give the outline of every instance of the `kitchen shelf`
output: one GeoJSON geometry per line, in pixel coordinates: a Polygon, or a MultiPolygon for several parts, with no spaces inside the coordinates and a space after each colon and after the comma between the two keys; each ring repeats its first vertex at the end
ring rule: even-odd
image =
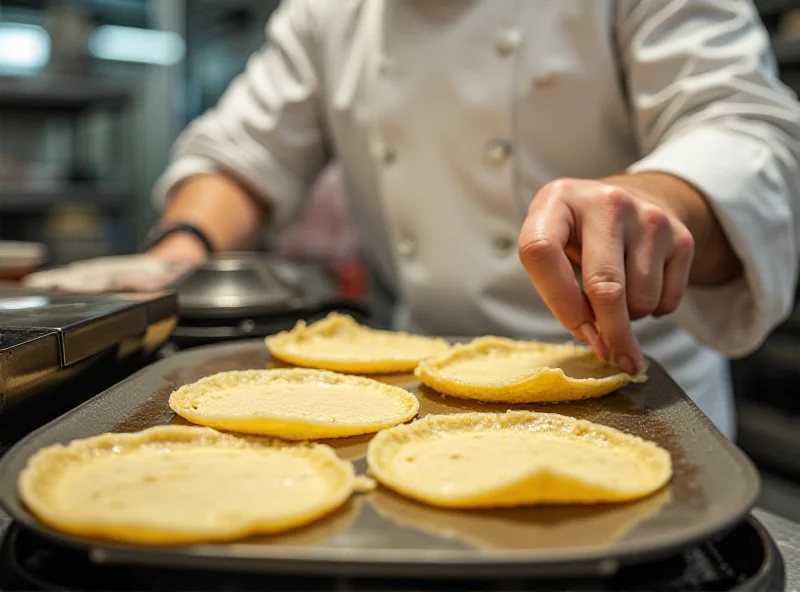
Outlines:
{"type": "Polygon", "coordinates": [[[119,210],[125,208],[130,202],[130,192],[123,188],[106,187],[91,185],[74,185],[42,189],[23,187],[4,186],[0,185],[0,211],[5,212],[13,211],[18,212],[36,211],[62,205],[84,205],[93,206],[109,210],[119,210]]]}
{"type": "MultiPolygon", "coordinates": [[[[109,252],[123,253],[135,250],[133,226],[136,213],[134,195],[128,184],[132,159],[129,153],[130,111],[136,100],[137,88],[119,79],[110,79],[84,72],[71,72],[46,69],[40,77],[0,76],[0,114],[9,124],[7,146],[14,146],[14,137],[21,137],[31,154],[20,154],[20,167],[35,166],[29,177],[7,178],[0,183],[0,230],[6,239],[30,239],[50,245],[53,231],[47,224],[47,216],[52,209],[64,206],[82,206],[90,209],[100,218],[104,236],[113,242],[109,252]],[[58,163],[58,169],[72,172],[71,180],[47,178],[37,174],[35,164],[48,170],[48,158],[58,163]],[[42,153],[51,135],[57,135],[60,141],[51,144],[59,147],[58,155],[42,153]],[[25,142],[26,127],[32,127],[33,142],[25,142]],[[60,122],[58,126],[42,125],[50,121],[60,122]],[[110,171],[116,171],[112,178],[106,174],[110,171]]],[[[58,249],[50,258],[58,264],[68,263],[75,259],[108,254],[107,246],[86,247],[87,243],[78,250],[58,249]]]]}
{"type": "Polygon", "coordinates": [[[32,78],[8,77],[0,77],[0,108],[17,109],[81,110],[85,108],[99,106],[120,109],[126,106],[131,100],[131,94],[126,88],[111,86],[105,83],[99,82],[97,78],[78,76],[57,75],[32,78]]]}

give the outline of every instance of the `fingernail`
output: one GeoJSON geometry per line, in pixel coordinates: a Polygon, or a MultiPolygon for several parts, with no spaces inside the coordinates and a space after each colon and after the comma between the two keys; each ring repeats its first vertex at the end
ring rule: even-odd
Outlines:
{"type": "Polygon", "coordinates": [[[617,363],[620,368],[626,373],[631,375],[636,374],[636,368],[633,363],[631,359],[627,356],[624,355],[617,358],[617,363]]]}
{"type": "Polygon", "coordinates": [[[599,333],[593,323],[586,322],[579,326],[579,331],[585,336],[587,341],[591,342],[595,342],[599,340],[599,333]]]}
{"type": "Polygon", "coordinates": [[[584,337],[584,341],[588,342],[595,351],[600,355],[603,351],[600,336],[594,324],[588,322],[581,325],[578,330],[584,337]]]}
{"type": "Polygon", "coordinates": [[[606,359],[608,355],[608,351],[599,333],[593,323],[589,322],[581,324],[578,330],[584,337],[584,340],[588,342],[600,358],[606,359]]]}
{"type": "Polygon", "coordinates": [[[587,341],[585,337],[579,330],[576,330],[571,332],[572,337],[577,341],[581,342],[585,342],[587,341]]]}

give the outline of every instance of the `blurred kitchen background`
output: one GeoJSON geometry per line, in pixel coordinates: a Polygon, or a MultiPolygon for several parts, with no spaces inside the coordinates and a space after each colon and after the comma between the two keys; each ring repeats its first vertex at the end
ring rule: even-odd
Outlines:
{"type": "MultiPolygon", "coordinates": [[[[31,241],[44,245],[45,265],[59,265],[90,257],[134,252],[156,216],[150,202],[150,190],[166,163],[170,147],[182,127],[215,102],[252,53],[264,43],[264,26],[278,0],[0,0],[0,241],[31,241]]],[[[800,521],[800,312],[796,313],[755,355],[733,364],[740,416],[739,443],[760,465],[765,477],[761,505],[800,521]]],[[[357,239],[343,204],[326,197],[326,189],[335,177],[325,176],[309,202],[319,207],[308,210],[298,226],[267,238],[264,246],[292,259],[326,260],[343,295],[367,299],[379,316],[388,309],[392,298],[376,284],[357,258],[357,239]]],[[[772,36],[783,79],[800,93],[800,0],[762,0],[756,3],[772,36]]]]}

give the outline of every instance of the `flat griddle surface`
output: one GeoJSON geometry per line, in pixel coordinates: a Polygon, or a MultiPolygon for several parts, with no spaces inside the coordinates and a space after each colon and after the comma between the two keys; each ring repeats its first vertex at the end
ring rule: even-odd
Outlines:
{"type": "MultiPolygon", "coordinates": [[[[172,412],[167,403],[170,393],[179,386],[220,371],[274,367],[261,340],[189,350],[153,364],[20,441],[0,462],[0,504],[21,524],[66,545],[87,548],[96,562],[153,564],[185,567],[326,575],[372,576],[547,577],[611,574],[622,564],[636,563],[663,556],[718,533],[735,524],[751,509],[758,491],[758,474],[747,458],[723,437],[658,364],[651,363],[647,384],[632,385],[604,398],[554,405],[533,405],[516,408],[556,412],[608,425],[658,443],[672,454],[674,475],[668,487],[648,498],[628,504],[471,511],[448,511],[420,505],[381,488],[367,494],[357,494],[344,508],[319,522],[283,535],[250,539],[235,543],[162,548],[145,548],[72,537],[45,527],[23,508],[16,494],[17,476],[33,453],[45,446],[109,432],[130,432],[161,424],[187,423],[172,412]]],[[[420,385],[412,375],[384,375],[377,378],[415,392],[420,400],[420,415],[480,410],[505,411],[509,405],[486,405],[442,397],[420,385]]],[[[365,469],[364,457],[369,435],[327,441],[362,474],[365,469]]]]}

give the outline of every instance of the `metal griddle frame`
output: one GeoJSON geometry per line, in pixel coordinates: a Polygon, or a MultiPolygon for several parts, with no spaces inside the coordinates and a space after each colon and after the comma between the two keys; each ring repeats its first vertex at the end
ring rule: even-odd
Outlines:
{"type": "MultiPolygon", "coordinates": [[[[423,506],[382,489],[355,496],[342,510],[316,523],[290,533],[227,544],[205,544],[180,547],[148,548],[73,537],[46,527],[25,510],[16,493],[17,476],[30,456],[42,447],[108,432],[130,432],[156,425],[181,422],[166,405],[169,394],[179,386],[220,371],[266,367],[272,364],[261,340],[196,348],[156,362],[23,439],[0,460],[0,504],[18,523],[58,543],[87,550],[94,562],[326,576],[377,577],[511,577],[546,578],[611,575],[620,567],[666,556],[723,532],[740,522],[753,506],[759,489],[758,473],[747,457],[720,434],[660,366],[651,362],[647,384],[632,385],[604,398],[554,405],[531,405],[522,408],[562,413],[608,425],[656,442],[672,453],[674,474],[671,484],[647,499],[625,504],[581,507],[549,507],[470,512],[446,511],[423,506]]],[[[478,410],[504,411],[507,406],[481,404],[442,397],[418,384],[412,374],[377,377],[417,393],[421,403],[420,415],[478,410]]],[[[363,456],[369,436],[328,441],[363,474],[365,467],[363,456]]]]}

